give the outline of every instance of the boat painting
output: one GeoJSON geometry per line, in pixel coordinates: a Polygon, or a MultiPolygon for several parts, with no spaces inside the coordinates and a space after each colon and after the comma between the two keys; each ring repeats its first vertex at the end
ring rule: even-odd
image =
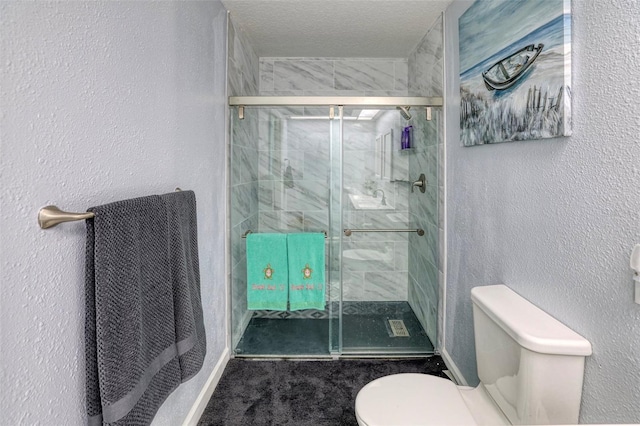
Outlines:
{"type": "Polygon", "coordinates": [[[536,46],[531,44],[523,48],[511,55],[498,61],[487,70],[482,73],[485,84],[488,90],[503,90],[510,87],[520,78],[524,76],[526,72],[536,59],[545,45],[541,43],[536,46]]]}
{"type": "Polygon", "coordinates": [[[463,147],[516,141],[552,138],[571,135],[571,27],[570,0],[476,0],[459,19],[460,109],[460,137],[463,147]]]}

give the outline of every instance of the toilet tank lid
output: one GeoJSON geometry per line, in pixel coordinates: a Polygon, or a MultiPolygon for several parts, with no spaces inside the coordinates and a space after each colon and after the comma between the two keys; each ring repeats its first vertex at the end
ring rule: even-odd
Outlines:
{"type": "Polygon", "coordinates": [[[548,354],[583,356],[591,355],[592,351],[590,342],[580,335],[569,328],[504,285],[493,285],[489,286],[474,287],[471,292],[471,296],[473,303],[495,322],[520,345],[532,351],[548,354]]]}

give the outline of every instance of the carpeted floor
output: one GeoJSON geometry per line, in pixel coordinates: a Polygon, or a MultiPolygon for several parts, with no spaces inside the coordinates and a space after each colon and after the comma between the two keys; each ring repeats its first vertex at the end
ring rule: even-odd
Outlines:
{"type": "Polygon", "coordinates": [[[391,374],[410,372],[417,372],[446,377],[442,371],[447,368],[439,355],[424,359],[301,361],[286,360],[266,361],[239,359],[230,360],[211,399],[200,420],[199,425],[252,426],[357,426],[354,409],[355,399],[359,390],[370,381],[391,374]]]}

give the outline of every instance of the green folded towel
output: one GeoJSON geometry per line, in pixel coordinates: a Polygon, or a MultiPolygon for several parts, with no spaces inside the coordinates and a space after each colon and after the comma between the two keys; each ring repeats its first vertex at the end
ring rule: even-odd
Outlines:
{"type": "Polygon", "coordinates": [[[289,269],[289,300],[290,310],[313,309],[325,310],[325,236],[321,233],[302,233],[300,234],[289,234],[287,240],[288,261],[289,269]]]}
{"type": "Polygon", "coordinates": [[[288,290],[287,239],[287,234],[251,233],[246,237],[247,259],[247,296],[248,310],[287,310],[288,290]]]}

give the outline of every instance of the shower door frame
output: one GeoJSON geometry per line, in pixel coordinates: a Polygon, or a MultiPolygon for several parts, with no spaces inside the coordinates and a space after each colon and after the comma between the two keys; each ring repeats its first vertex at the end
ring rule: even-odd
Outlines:
{"type": "MultiPolygon", "coordinates": [[[[340,120],[339,138],[343,138],[343,107],[393,107],[398,106],[420,108],[424,108],[426,119],[430,121],[432,113],[431,108],[443,107],[443,97],[372,97],[362,96],[358,97],[342,96],[229,96],[228,107],[237,107],[238,119],[244,119],[244,106],[259,107],[290,107],[295,106],[318,107],[328,107],[330,112],[329,120],[340,120]],[[337,108],[338,114],[334,114],[337,108]]],[[[361,355],[354,354],[346,355],[342,353],[343,346],[342,325],[342,304],[343,300],[342,293],[343,289],[342,280],[342,256],[340,256],[340,291],[337,348],[333,347],[333,337],[330,331],[328,344],[330,356],[335,358],[344,356],[351,357],[360,357],[361,355]]],[[[328,233],[330,252],[334,240],[337,236],[338,246],[340,248],[343,235],[340,227],[340,235],[332,235],[331,218],[328,233]]],[[[272,356],[281,357],[290,357],[286,354],[272,356]]],[[[229,295],[233,291],[230,280],[229,295]]],[[[233,341],[231,328],[229,339],[233,341]]],[[[342,199],[342,189],[339,195],[342,199]]],[[[342,186],[342,179],[338,185],[342,186]]],[[[342,139],[337,143],[342,144],[342,139]]],[[[331,216],[331,205],[329,211],[331,216]]]]}
{"type": "Polygon", "coordinates": [[[231,96],[229,99],[229,106],[235,106],[239,107],[250,106],[280,107],[285,106],[324,106],[329,107],[333,106],[356,107],[362,106],[373,107],[405,106],[406,107],[443,107],[443,97],[381,97],[363,96],[359,97],[337,96],[231,96]]]}

